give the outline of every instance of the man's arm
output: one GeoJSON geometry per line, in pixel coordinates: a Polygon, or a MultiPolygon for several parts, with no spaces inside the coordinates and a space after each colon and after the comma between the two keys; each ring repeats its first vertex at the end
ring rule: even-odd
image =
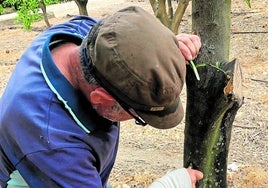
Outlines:
{"type": "Polygon", "coordinates": [[[200,171],[188,168],[189,169],[182,168],[170,172],[166,174],[166,175],[159,179],[158,179],[151,184],[149,188],[195,188],[195,186],[196,182],[203,178],[203,174],[200,171]]]}

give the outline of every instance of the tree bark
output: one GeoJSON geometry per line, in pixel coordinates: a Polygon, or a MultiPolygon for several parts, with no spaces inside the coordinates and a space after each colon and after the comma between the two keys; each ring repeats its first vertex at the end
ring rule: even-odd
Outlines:
{"type": "Polygon", "coordinates": [[[46,24],[48,28],[51,26],[49,22],[47,13],[46,8],[46,6],[44,0],[40,0],[39,3],[39,5],[43,13],[43,17],[46,24]]]}
{"type": "Polygon", "coordinates": [[[222,188],[227,187],[226,175],[227,167],[227,162],[232,126],[235,116],[243,101],[241,89],[242,81],[242,75],[239,63],[235,60],[228,63],[229,55],[230,33],[230,10],[231,0],[192,0],[193,27],[193,31],[200,35],[202,40],[202,46],[199,57],[194,61],[197,65],[201,80],[197,81],[192,70],[187,66],[186,85],[187,83],[187,98],[184,147],[184,166],[201,170],[204,174],[203,180],[197,183],[197,187],[220,187],[222,188]]]}
{"type": "Polygon", "coordinates": [[[226,174],[227,166],[227,162],[232,125],[237,111],[242,104],[243,98],[241,92],[241,84],[242,76],[239,64],[235,60],[229,63],[222,63],[220,70],[209,66],[203,67],[203,71],[200,82],[197,82],[192,71],[187,68],[188,74],[186,79],[187,85],[187,96],[186,119],[185,133],[184,150],[184,166],[201,170],[204,174],[203,180],[199,182],[197,187],[220,187],[222,188],[227,187],[226,174]],[[204,74],[205,71],[207,75],[204,74]]]}
{"type": "Polygon", "coordinates": [[[208,63],[214,63],[217,61],[225,61],[229,59],[230,35],[230,22],[231,4],[231,0],[216,0],[218,1],[210,0],[192,0],[192,30],[202,37],[202,52],[199,57],[198,62],[204,62],[211,61],[208,63]]]}
{"type": "Polygon", "coordinates": [[[85,15],[88,16],[88,14],[86,6],[88,2],[88,0],[75,0],[75,2],[77,5],[79,10],[79,14],[81,15],[85,15]]]}

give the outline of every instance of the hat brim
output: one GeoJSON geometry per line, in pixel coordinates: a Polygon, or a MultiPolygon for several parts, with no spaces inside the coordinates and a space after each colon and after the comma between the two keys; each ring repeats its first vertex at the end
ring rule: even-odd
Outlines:
{"type": "Polygon", "coordinates": [[[176,126],[182,121],[184,114],[184,112],[182,104],[180,98],[172,107],[163,111],[143,111],[135,110],[136,112],[145,122],[153,127],[160,129],[167,129],[172,128],[176,126]]]}

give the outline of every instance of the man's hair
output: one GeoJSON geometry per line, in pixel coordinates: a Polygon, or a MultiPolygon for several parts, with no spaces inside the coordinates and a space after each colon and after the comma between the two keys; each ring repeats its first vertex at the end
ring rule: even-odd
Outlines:
{"type": "Polygon", "coordinates": [[[98,84],[97,80],[95,79],[90,70],[91,63],[91,58],[88,52],[86,52],[90,50],[90,47],[94,46],[95,40],[96,40],[99,29],[100,24],[101,26],[102,20],[100,20],[97,24],[93,26],[87,35],[83,40],[80,50],[80,58],[81,68],[84,76],[87,81],[92,84],[98,84]],[[83,48],[86,48],[86,51],[84,51],[85,49],[83,48]],[[87,56],[85,59],[85,55],[87,56]]]}
{"type": "Polygon", "coordinates": [[[81,67],[83,74],[85,78],[88,82],[88,83],[93,84],[98,84],[98,83],[94,77],[90,72],[87,65],[83,62],[81,62],[81,67]]]}

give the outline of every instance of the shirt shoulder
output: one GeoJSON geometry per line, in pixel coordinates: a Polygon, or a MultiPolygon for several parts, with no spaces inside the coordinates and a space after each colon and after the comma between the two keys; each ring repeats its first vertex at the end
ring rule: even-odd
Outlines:
{"type": "Polygon", "coordinates": [[[91,17],[85,16],[77,16],[63,23],[53,26],[46,31],[50,33],[53,32],[61,32],[68,33],[77,34],[83,37],[87,34],[90,30],[99,20],[91,17]]]}

